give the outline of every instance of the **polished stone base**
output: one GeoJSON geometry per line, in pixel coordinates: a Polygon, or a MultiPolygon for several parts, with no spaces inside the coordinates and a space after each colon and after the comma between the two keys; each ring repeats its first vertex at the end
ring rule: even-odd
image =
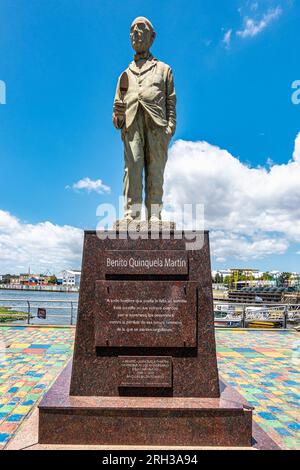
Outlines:
{"type": "Polygon", "coordinates": [[[71,366],[71,362],[61,374],[39,405],[39,444],[104,445],[195,446],[252,447],[252,409],[241,396],[223,382],[220,383],[221,398],[125,397],[101,397],[69,396],[71,366]]]}

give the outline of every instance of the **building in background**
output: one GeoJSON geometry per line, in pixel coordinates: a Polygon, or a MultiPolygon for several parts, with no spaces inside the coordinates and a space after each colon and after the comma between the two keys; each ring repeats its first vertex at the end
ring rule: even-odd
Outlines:
{"type": "Polygon", "coordinates": [[[15,286],[20,284],[20,277],[17,275],[11,275],[9,281],[10,285],[15,286]]]}
{"type": "Polygon", "coordinates": [[[62,285],[72,287],[79,287],[80,284],[81,272],[80,270],[63,270],[58,277],[58,280],[61,280],[62,285]]]}

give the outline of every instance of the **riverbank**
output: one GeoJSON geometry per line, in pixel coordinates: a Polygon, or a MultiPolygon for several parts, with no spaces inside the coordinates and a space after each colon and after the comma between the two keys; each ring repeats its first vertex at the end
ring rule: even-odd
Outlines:
{"type": "Polygon", "coordinates": [[[5,323],[17,321],[26,319],[28,315],[25,313],[20,311],[14,310],[13,310],[9,307],[0,307],[0,323],[5,323]]]}
{"type": "Polygon", "coordinates": [[[78,293],[79,291],[79,287],[61,286],[48,286],[50,285],[45,286],[41,285],[35,286],[20,285],[18,284],[14,286],[9,285],[5,284],[0,284],[0,290],[8,291],[12,291],[45,292],[65,292],[78,293]]]}

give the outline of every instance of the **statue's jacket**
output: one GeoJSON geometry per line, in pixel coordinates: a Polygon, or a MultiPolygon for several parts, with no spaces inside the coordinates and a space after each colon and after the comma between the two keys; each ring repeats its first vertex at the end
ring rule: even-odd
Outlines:
{"type": "MultiPolygon", "coordinates": [[[[140,69],[133,60],[126,70],[129,81],[129,87],[124,99],[126,106],[126,128],[128,129],[134,121],[139,106],[140,104],[158,126],[164,127],[168,126],[172,135],[175,133],[176,123],[176,96],[174,84],[173,74],[170,66],[162,62],[151,56],[140,69]]],[[[118,81],[115,98],[115,101],[121,99],[120,92],[120,76],[118,81]]]]}

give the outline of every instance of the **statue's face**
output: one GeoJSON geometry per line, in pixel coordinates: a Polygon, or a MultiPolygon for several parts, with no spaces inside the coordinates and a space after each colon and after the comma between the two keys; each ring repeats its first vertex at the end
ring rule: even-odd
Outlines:
{"type": "Polygon", "coordinates": [[[153,33],[146,23],[142,22],[137,22],[132,25],[130,32],[130,36],[133,49],[138,53],[146,52],[151,46],[154,39],[154,35],[153,33]]]}

